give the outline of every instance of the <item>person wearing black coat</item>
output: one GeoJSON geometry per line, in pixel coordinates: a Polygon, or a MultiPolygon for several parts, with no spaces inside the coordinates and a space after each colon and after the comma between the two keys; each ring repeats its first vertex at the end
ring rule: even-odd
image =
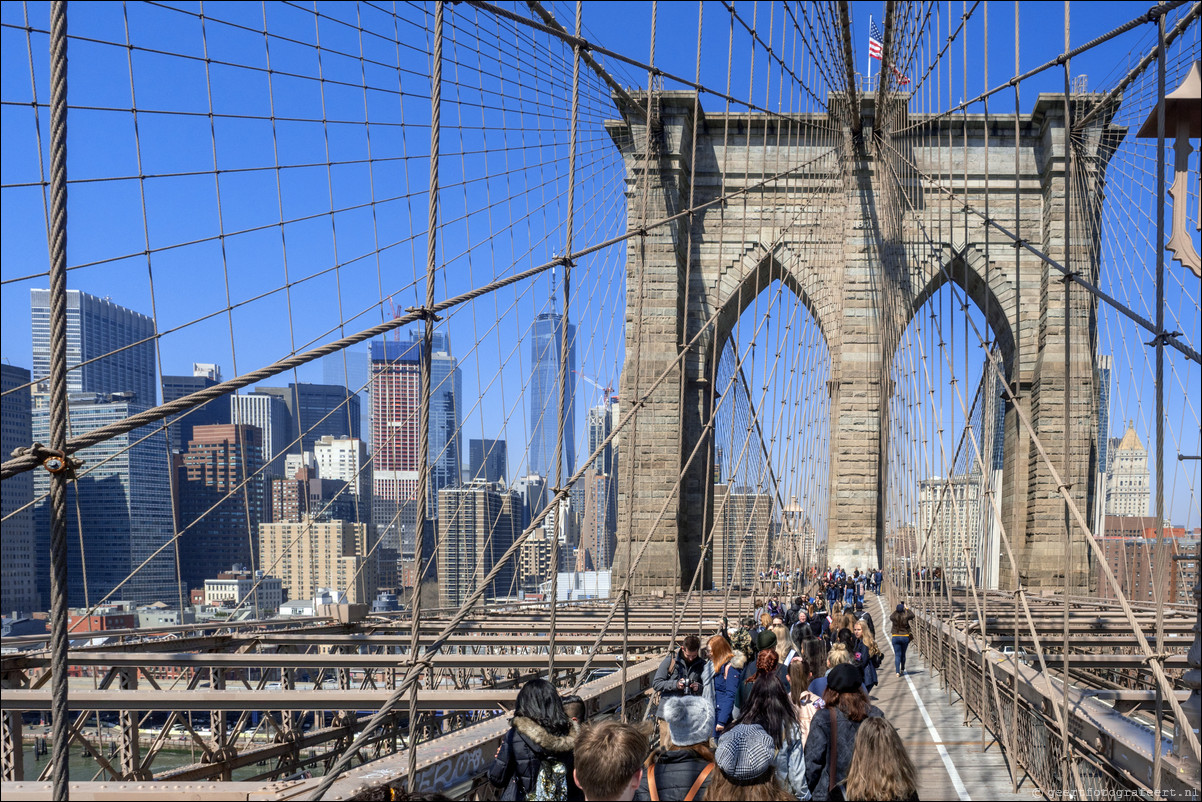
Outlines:
{"type": "Polygon", "coordinates": [[[665,657],[655,674],[652,681],[653,690],[658,691],[662,698],[673,696],[703,695],[703,677],[706,660],[700,656],[700,639],[695,635],[690,635],[685,638],[681,648],[675,653],[665,657]]]}
{"type": "Polygon", "coordinates": [[[801,597],[796,597],[791,606],[786,612],[784,622],[785,626],[790,629],[797,623],[802,612],[802,601],[801,597]]]}
{"type": "Polygon", "coordinates": [[[861,688],[862,678],[860,671],[851,664],[845,663],[835,667],[827,676],[827,688],[824,694],[825,708],[816,712],[811,720],[809,733],[805,745],[805,778],[814,801],[843,800],[842,784],[846,779],[854,752],[857,731],[861,722],[869,717],[882,717],[884,712],[871,705],[861,688]],[[835,776],[832,784],[829,774],[832,726],[835,732],[835,776]]]}
{"type": "Polygon", "coordinates": [[[584,800],[583,791],[575,784],[573,751],[579,732],[579,725],[567,717],[554,687],[544,679],[532,679],[519,692],[510,730],[506,734],[488,773],[489,782],[500,791],[500,800],[525,800],[534,792],[544,761],[553,760],[563,765],[566,772],[567,800],[584,800]]]}
{"type": "Polygon", "coordinates": [[[709,739],[714,729],[714,707],[700,697],[669,697],[660,708],[660,751],[650,760],[634,799],[638,802],[653,800],[704,800],[713,769],[707,769],[714,761],[709,739]],[[694,796],[688,796],[700,777],[700,783],[694,796]],[[654,776],[655,795],[651,793],[650,785],[652,772],[654,776]]]}

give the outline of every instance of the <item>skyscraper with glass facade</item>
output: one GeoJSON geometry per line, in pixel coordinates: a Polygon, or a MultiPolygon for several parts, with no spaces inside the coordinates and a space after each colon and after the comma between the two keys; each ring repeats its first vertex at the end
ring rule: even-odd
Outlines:
{"type": "Polygon", "coordinates": [[[370,356],[364,346],[350,348],[325,356],[322,361],[323,380],[326,385],[343,385],[358,396],[360,417],[359,437],[370,447],[370,394],[369,390],[370,372],[370,356]]]}
{"type": "MultiPolygon", "coordinates": [[[[33,472],[23,472],[4,480],[0,487],[0,510],[4,516],[3,537],[0,541],[0,568],[3,576],[0,585],[0,604],[5,615],[15,612],[28,614],[41,609],[37,592],[38,576],[32,512],[26,506],[33,498],[33,472]]],[[[17,447],[27,447],[33,442],[31,429],[32,415],[29,370],[6,364],[0,364],[0,388],[4,392],[0,399],[0,448],[7,457],[17,447]]]]}
{"type": "MultiPolygon", "coordinates": [[[[86,472],[68,486],[68,597],[72,607],[101,598],[129,578],[117,592],[118,597],[142,603],[178,600],[173,547],[151,556],[173,536],[168,439],[150,425],[81,451],[77,456],[85,462],[86,472]]],[[[154,323],[151,317],[77,290],[67,290],[67,381],[71,437],[120,420],[157,404],[154,323]]],[[[47,379],[50,361],[49,290],[33,289],[31,295],[33,382],[32,432],[35,441],[49,442],[47,379]]],[[[34,509],[41,609],[48,609],[49,503],[42,501],[34,509]]],[[[35,498],[48,493],[48,474],[34,471],[35,498]]]]}
{"type": "MultiPolygon", "coordinates": [[[[575,473],[575,438],[574,415],[576,354],[575,326],[555,312],[539,314],[534,322],[531,344],[531,358],[532,370],[529,388],[529,430],[531,434],[528,459],[529,473],[553,478],[558,427],[560,385],[559,381],[562,341],[566,328],[568,351],[566,377],[567,398],[564,423],[562,477],[567,477],[575,473]]],[[[552,308],[556,304],[552,295],[552,308]]]]}
{"type": "Polygon", "coordinates": [[[325,436],[360,438],[360,401],[357,395],[341,384],[290,383],[286,388],[258,386],[254,392],[278,397],[284,405],[288,416],[287,453],[296,454],[313,451],[315,443],[325,436]]]}
{"type": "MultiPolygon", "coordinates": [[[[133,393],[135,401],[148,407],[154,406],[157,400],[154,341],[155,327],[150,317],[115,304],[108,298],[98,298],[78,290],[67,290],[67,388],[69,393],[83,392],[96,394],[133,393]]],[[[48,389],[45,385],[50,365],[50,314],[48,289],[31,289],[31,297],[34,406],[40,406],[40,396],[44,396],[48,389]]]]}
{"type": "Polygon", "coordinates": [[[507,474],[507,444],[505,440],[491,439],[474,439],[469,440],[469,474],[466,478],[467,481],[481,480],[492,483],[505,483],[507,474]]]}
{"type": "MultiPolygon", "coordinates": [[[[187,448],[195,427],[230,423],[230,401],[228,396],[220,396],[186,412],[168,417],[172,452],[181,452],[187,448]]],[[[193,375],[163,375],[162,380],[162,401],[166,403],[201,390],[214,386],[221,381],[220,369],[215,366],[194,364],[193,375]]]]}
{"type": "MultiPolygon", "coordinates": [[[[175,549],[169,544],[173,535],[168,443],[155,425],[148,425],[78,452],[75,456],[85,461],[85,472],[67,485],[68,603],[74,607],[97,601],[129,578],[112,597],[146,605],[158,601],[178,605],[179,592],[176,577],[175,549]]],[[[75,393],[69,403],[70,437],[119,421],[149,408],[123,393],[86,396],[75,393]]],[[[49,504],[44,500],[34,509],[39,555],[49,555],[49,504]]],[[[49,442],[49,415],[34,413],[33,436],[37,442],[49,442]]],[[[49,473],[39,470],[34,472],[35,498],[49,492],[49,473]]],[[[49,568],[44,559],[39,567],[39,577],[49,577],[49,568]]],[[[49,600],[43,592],[43,609],[49,608],[49,600]]]]}

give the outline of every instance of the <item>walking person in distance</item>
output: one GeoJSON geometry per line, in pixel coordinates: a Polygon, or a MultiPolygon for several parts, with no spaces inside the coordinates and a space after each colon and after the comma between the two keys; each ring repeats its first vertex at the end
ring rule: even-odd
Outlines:
{"type": "Polygon", "coordinates": [[[895,658],[895,674],[900,677],[905,673],[906,659],[906,653],[912,639],[911,624],[915,617],[913,612],[907,609],[904,602],[898,604],[895,610],[890,616],[892,645],[895,658]]]}

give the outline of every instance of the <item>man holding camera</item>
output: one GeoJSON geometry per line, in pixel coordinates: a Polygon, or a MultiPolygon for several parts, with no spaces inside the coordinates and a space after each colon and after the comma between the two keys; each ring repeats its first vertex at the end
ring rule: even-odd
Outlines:
{"type": "Polygon", "coordinates": [[[661,698],[671,696],[698,696],[703,694],[702,678],[706,660],[700,656],[700,639],[695,635],[689,635],[684,640],[681,648],[674,654],[669,654],[663,661],[656,672],[652,684],[653,689],[660,693],[661,698]]]}

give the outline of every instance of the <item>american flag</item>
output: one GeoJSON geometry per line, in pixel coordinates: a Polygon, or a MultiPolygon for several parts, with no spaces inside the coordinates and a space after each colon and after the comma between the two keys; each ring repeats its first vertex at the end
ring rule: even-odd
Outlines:
{"type": "Polygon", "coordinates": [[[869,55],[870,57],[878,60],[882,60],[883,37],[878,27],[875,22],[870,20],[869,55]]]}

